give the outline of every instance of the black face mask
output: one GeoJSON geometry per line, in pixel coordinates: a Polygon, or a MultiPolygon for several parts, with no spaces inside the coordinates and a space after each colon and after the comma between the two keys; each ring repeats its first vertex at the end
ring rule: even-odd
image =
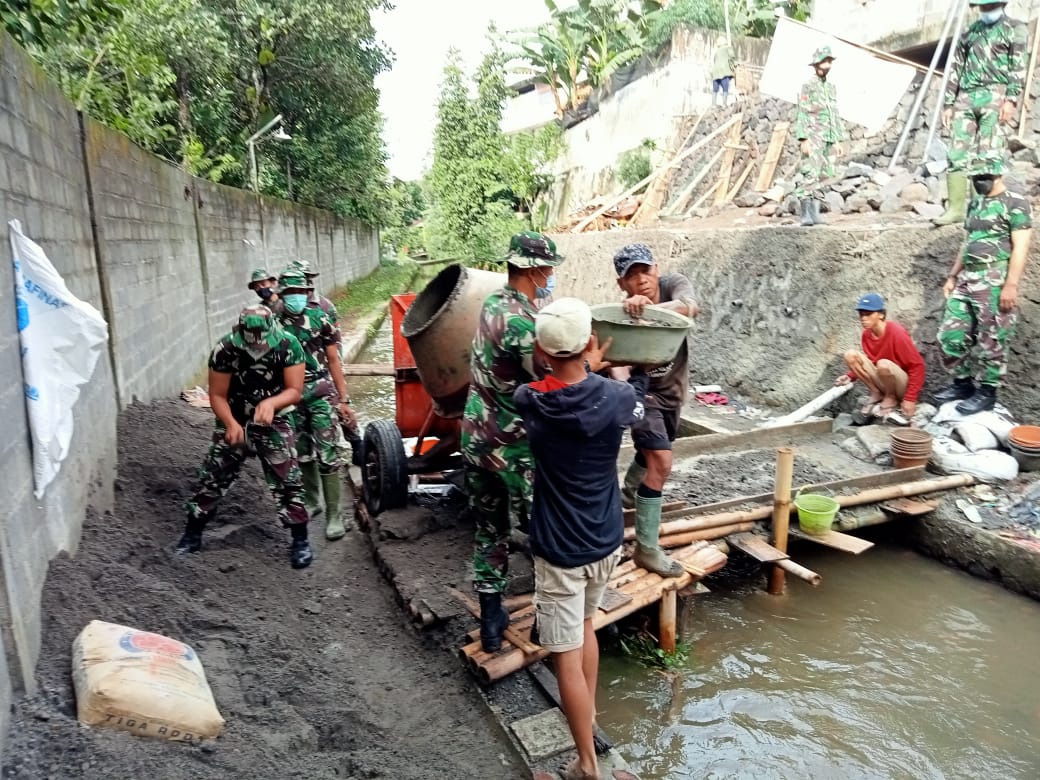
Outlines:
{"type": "Polygon", "coordinates": [[[261,300],[266,301],[270,299],[273,294],[273,290],[267,286],[262,288],[257,288],[255,291],[261,300]]]}
{"type": "Polygon", "coordinates": [[[991,192],[994,186],[995,180],[993,176],[975,176],[972,181],[974,190],[980,195],[984,196],[988,196],[991,192]]]}

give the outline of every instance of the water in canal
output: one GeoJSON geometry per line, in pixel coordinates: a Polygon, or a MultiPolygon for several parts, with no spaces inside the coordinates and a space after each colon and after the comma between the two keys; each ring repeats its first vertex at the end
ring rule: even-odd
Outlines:
{"type": "MultiPolygon", "coordinates": [[[[695,602],[686,638],[691,651],[686,669],[668,674],[650,671],[628,658],[605,654],[600,671],[599,719],[644,780],[689,778],[759,780],[987,779],[1040,779],[1040,605],[900,548],[878,546],[858,557],[801,544],[794,548],[795,559],[824,575],[817,590],[789,577],[788,595],[775,599],[758,590],[756,581],[726,582],[695,602]]],[[[363,423],[375,418],[394,419],[393,386],[390,378],[350,378],[351,395],[363,423]]],[[[392,346],[387,323],[358,362],[392,362],[392,346]]]]}

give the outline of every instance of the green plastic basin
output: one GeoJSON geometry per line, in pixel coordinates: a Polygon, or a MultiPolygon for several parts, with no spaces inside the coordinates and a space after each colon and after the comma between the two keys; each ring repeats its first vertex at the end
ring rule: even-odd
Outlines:
{"type": "Polygon", "coordinates": [[[643,316],[637,320],[625,312],[620,303],[609,303],[592,306],[592,327],[601,343],[611,337],[613,341],[605,356],[607,360],[620,365],[632,365],[653,366],[666,364],[674,359],[685,339],[692,322],[686,317],[669,310],[653,307],[645,307],[643,316]]]}

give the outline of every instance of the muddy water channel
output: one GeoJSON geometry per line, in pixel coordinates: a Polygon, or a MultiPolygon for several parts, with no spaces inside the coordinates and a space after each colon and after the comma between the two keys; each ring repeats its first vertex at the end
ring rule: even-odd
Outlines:
{"type": "MultiPolygon", "coordinates": [[[[825,577],[818,590],[789,580],[787,596],[775,599],[758,590],[758,578],[729,576],[711,584],[712,592],[694,601],[685,638],[690,652],[685,667],[673,673],[652,672],[628,657],[607,653],[601,660],[599,718],[643,780],[690,778],[737,778],[759,780],[990,778],[1036,780],[1040,773],[1040,604],[953,570],[901,548],[880,545],[857,557],[802,544],[794,547],[794,558],[825,577]]],[[[392,378],[350,378],[351,394],[362,421],[394,418],[392,378]]],[[[391,330],[386,322],[358,362],[392,363],[391,330]]]]}

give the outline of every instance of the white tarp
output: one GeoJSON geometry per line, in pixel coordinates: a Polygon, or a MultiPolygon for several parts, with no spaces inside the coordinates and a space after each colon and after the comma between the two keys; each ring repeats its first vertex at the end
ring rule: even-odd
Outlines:
{"type": "Polygon", "coordinates": [[[9,223],[14,271],[18,327],[20,339],[25,396],[33,445],[35,496],[41,499],[47,485],[53,480],[68,453],[73,431],[73,408],[80,394],[79,388],[90,379],[108,334],[107,323],[94,307],[74,296],[41,248],[22,233],[19,221],[13,219],[9,223]]]}
{"type": "Polygon", "coordinates": [[[779,18],[759,88],[763,94],[796,103],[801,86],[813,77],[813,70],[808,64],[814,51],[821,46],[830,45],[835,57],[828,80],[834,84],[837,91],[839,112],[844,120],[865,126],[868,133],[876,133],[893,113],[910,85],[915,73],[914,67],[881,59],[860,48],[836,39],[828,34],[786,18],[779,18]]]}

